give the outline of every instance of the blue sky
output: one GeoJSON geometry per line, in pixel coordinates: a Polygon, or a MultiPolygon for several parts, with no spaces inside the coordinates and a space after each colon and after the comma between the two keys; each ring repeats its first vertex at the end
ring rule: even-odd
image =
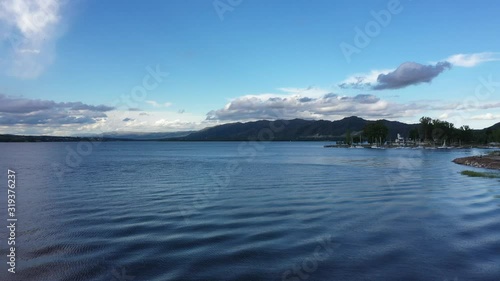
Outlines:
{"type": "Polygon", "coordinates": [[[5,0],[0,6],[0,133],[73,135],[114,131],[172,131],[198,129],[228,122],[283,118],[336,119],[354,115],[369,119],[385,119],[415,122],[423,115],[450,121],[458,126],[468,124],[475,128],[483,128],[500,122],[500,74],[500,40],[495,29],[500,25],[498,1],[383,1],[221,0],[113,1],[5,0]],[[152,70],[162,73],[159,78],[151,74],[152,70]]]}

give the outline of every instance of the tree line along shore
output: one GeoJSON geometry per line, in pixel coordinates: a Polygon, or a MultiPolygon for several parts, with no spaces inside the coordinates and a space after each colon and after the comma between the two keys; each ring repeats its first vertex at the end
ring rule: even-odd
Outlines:
{"type": "Polygon", "coordinates": [[[411,129],[406,137],[403,137],[398,134],[396,139],[388,139],[389,129],[382,120],[366,124],[362,131],[353,133],[349,129],[345,134],[345,141],[339,141],[334,145],[327,145],[324,147],[373,147],[373,145],[388,148],[408,147],[431,148],[492,148],[500,146],[500,128],[493,127],[482,130],[473,130],[468,125],[464,125],[458,128],[452,123],[428,117],[422,117],[419,124],[411,129]]]}

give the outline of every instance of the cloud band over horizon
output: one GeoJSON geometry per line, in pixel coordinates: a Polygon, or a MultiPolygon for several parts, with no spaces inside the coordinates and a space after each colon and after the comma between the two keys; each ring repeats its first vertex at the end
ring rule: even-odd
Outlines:
{"type": "Polygon", "coordinates": [[[91,124],[108,116],[104,113],[114,109],[113,107],[102,105],[97,106],[85,104],[81,102],[57,102],[49,100],[30,99],[15,97],[11,97],[0,94],[0,125],[54,125],[59,126],[73,124],[91,124]]]}

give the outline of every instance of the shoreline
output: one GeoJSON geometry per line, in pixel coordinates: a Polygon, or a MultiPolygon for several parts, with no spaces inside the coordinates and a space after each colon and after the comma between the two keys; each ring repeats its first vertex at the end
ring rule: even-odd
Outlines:
{"type": "Polygon", "coordinates": [[[500,151],[496,151],[488,155],[474,156],[459,158],[453,160],[452,162],[456,163],[456,164],[468,166],[478,168],[482,168],[494,170],[500,170],[500,151]]]}
{"type": "Polygon", "coordinates": [[[329,145],[324,145],[323,148],[356,148],[379,149],[415,149],[440,150],[473,149],[500,149],[496,146],[480,145],[458,146],[445,146],[447,147],[439,146],[435,146],[427,145],[423,146],[409,145],[405,146],[393,145],[375,146],[363,144],[361,145],[356,145],[350,146],[352,145],[338,144],[333,144],[329,145]]]}

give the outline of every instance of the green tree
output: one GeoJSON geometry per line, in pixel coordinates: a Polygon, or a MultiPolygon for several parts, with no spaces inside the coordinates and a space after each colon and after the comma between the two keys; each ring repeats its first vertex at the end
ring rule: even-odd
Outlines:
{"type": "Polygon", "coordinates": [[[492,131],[491,138],[492,141],[490,142],[498,142],[496,143],[500,142],[500,129],[496,129],[498,130],[492,131]]]}
{"type": "Polygon", "coordinates": [[[492,141],[494,137],[493,136],[493,130],[489,128],[489,130],[488,128],[485,132],[486,137],[485,135],[485,141],[482,143],[487,143],[492,141]]]}
{"type": "Polygon", "coordinates": [[[436,142],[451,141],[454,134],[454,124],[450,123],[446,121],[442,121],[438,119],[434,119],[436,120],[432,120],[433,131],[432,132],[432,139],[436,142]]]}
{"type": "Polygon", "coordinates": [[[467,125],[465,125],[460,127],[459,136],[460,140],[465,143],[469,143],[473,141],[473,130],[467,125]]]}
{"type": "Polygon", "coordinates": [[[433,127],[433,120],[429,117],[421,117],[420,120],[420,127],[421,139],[424,139],[424,141],[428,141],[432,134],[434,128],[433,127]]]}
{"type": "Polygon", "coordinates": [[[409,134],[409,138],[414,141],[418,140],[419,138],[419,132],[417,128],[414,128],[410,130],[409,134]]]}
{"type": "MultiPolygon", "coordinates": [[[[459,128],[455,128],[454,124],[446,121],[442,121],[438,119],[432,119],[429,117],[421,117],[420,120],[420,125],[418,130],[421,139],[427,141],[431,140],[437,143],[441,143],[445,141],[450,144],[454,142],[456,143],[461,142],[467,143],[476,142],[480,142],[484,143],[488,139],[490,139],[492,132],[481,133],[477,133],[473,130],[467,125],[462,126],[459,128]]],[[[410,132],[411,135],[410,138],[416,133],[410,132]]]]}
{"type": "Polygon", "coordinates": [[[345,143],[349,145],[353,144],[351,142],[351,132],[349,128],[346,133],[345,142],[345,143]]]}
{"type": "Polygon", "coordinates": [[[373,123],[368,123],[364,128],[364,134],[372,144],[374,140],[376,141],[380,140],[385,141],[389,131],[386,125],[381,121],[377,121],[373,123]]]}

